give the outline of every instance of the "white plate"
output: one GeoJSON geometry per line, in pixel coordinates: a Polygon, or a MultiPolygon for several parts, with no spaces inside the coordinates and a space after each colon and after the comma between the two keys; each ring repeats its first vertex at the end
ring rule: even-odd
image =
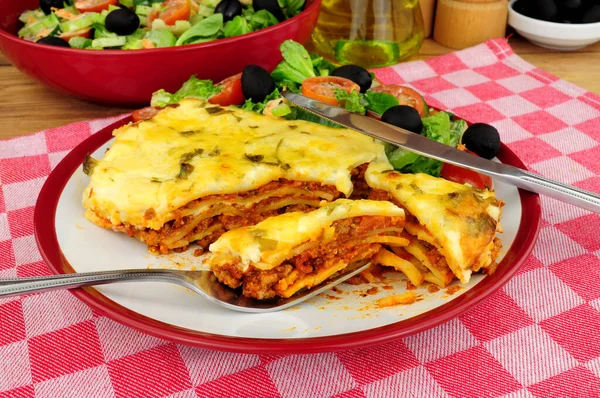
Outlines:
{"type": "MultiPolygon", "coordinates": [[[[161,282],[127,283],[98,286],[97,290],[103,297],[95,293],[79,291],[78,296],[87,296],[86,302],[108,313],[120,321],[159,336],[186,343],[215,348],[214,341],[210,344],[205,340],[216,336],[236,342],[231,346],[226,344],[217,348],[241,351],[264,351],[251,343],[255,339],[277,339],[278,343],[298,339],[322,343],[317,350],[336,349],[336,343],[345,346],[353,342],[338,339],[351,333],[379,330],[383,333],[380,338],[371,336],[370,342],[380,341],[382,336],[395,337],[433,326],[447,319],[439,309],[446,304],[448,314],[455,316],[495,290],[508,280],[531,249],[539,226],[539,201],[537,196],[519,191],[513,187],[494,180],[497,197],[505,202],[502,220],[504,232],[501,236],[503,248],[499,261],[511,250],[511,256],[499,266],[498,272],[489,278],[476,274],[466,286],[455,282],[448,288],[434,292],[428,291],[428,286],[421,286],[414,291],[421,297],[415,304],[378,308],[377,299],[406,291],[406,278],[396,271],[385,273],[385,281],[360,285],[342,284],[337,292],[323,294],[298,306],[281,312],[264,314],[247,314],[231,311],[211,303],[179,286],[161,282]],[[535,219],[523,222],[523,208],[535,219]],[[185,330],[186,340],[176,337],[181,328],[185,330]],[[475,294],[467,294],[485,281],[487,286],[478,288],[475,294]],[[367,290],[377,286],[376,294],[367,294],[367,290]],[[189,341],[189,336],[198,336],[197,340],[189,341]],[[421,315],[434,312],[431,317],[421,315]],[[137,324],[141,318],[146,324],[137,324]],[[518,239],[519,245],[512,245],[518,239]]],[[[193,248],[184,253],[156,256],[149,253],[145,244],[127,236],[98,227],[85,219],[82,204],[82,193],[89,180],[79,166],[87,148],[96,147],[100,137],[93,137],[77,148],[58,166],[49,179],[41,195],[36,213],[36,232],[42,253],[53,269],[63,273],[70,266],[76,272],[89,272],[122,269],[170,268],[187,269],[202,267],[199,258],[193,256],[193,248]],[[56,241],[48,237],[39,224],[41,203],[56,201],[55,230],[56,241]],[[57,264],[51,253],[57,246],[62,252],[67,263],[57,264]],[[57,189],[56,184],[62,186],[65,180],[64,190],[57,189]]],[[[112,141],[103,144],[93,152],[92,157],[101,158],[112,141]]],[[[305,351],[309,346],[295,345],[294,351],[305,351]]],[[[366,343],[365,339],[358,338],[355,344],[366,343]]],[[[285,342],[278,351],[288,351],[285,342]]]]}

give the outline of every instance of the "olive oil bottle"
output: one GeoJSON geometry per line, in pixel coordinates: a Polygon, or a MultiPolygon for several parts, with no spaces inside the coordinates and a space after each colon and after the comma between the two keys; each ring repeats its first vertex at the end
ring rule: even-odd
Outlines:
{"type": "Polygon", "coordinates": [[[355,64],[367,68],[384,66],[394,64],[415,54],[420,48],[424,39],[424,26],[418,0],[323,0],[319,19],[312,36],[313,44],[317,52],[333,63],[340,64],[355,64]]]}

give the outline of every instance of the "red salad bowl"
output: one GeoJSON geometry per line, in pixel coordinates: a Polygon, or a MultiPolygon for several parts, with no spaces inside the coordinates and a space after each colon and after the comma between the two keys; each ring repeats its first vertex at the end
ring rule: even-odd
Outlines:
{"type": "Polygon", "coordinates": [[[304,44],[308,40],[317,21],[320,9],[321,0],[307,0],[303,11],[295,17],[271,27],[237,37],[199,44],[157,49],[133,50],[81,50],[38,44],[21,39],[16,36],[18,29],[22,26],[18,18],[23,11],[38,8],[40,0],[0,0],[0,49],[12,64],[24,73],[38,81],[54,89],[73,96],[96,102],[124,105],[147,105],[153,92],[162,88],[168,91],[175,91],[192,75],[217,82],[228,76],[241,72],[246,65],[255,64],[271,71],[281,60],[279,45],[288,38],[304,44]]]}

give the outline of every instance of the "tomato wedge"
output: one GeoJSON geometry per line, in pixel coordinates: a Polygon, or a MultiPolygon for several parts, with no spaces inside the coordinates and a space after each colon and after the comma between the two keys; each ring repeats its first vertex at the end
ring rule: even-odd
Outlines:
{"type": "Polygon", "coordinates": [[[371,89],[368,91],[388,93],[392,95],[398,99],[400,105],[407,105],[412,107],[416,109],[421,117],[425,116],[427,111],[425,102],[422,96],[416,91],[411,88],[403,86],[392,84],[387,84],[378,86],[371,89]]]}
{"type": "Polygon", "coordinates": [[[85,28],[77,31],[61,33],[59,36],[61,38],[68,41],[70,39],[74,37],[81,37],[89,39],[91,38],[91,33],[92,29],[91,27],[89,28],[85,28]]]}
{"type": "Polygon", "coordinates": [[[209,98],[208,103],[217,104],[222,106],[237,105],[241,105],[246,101],[242,91],[242,85],[241,81],[242,73],[226,78],[217,85],[223,89],[218,93],[209,98]]]}
{"type": "Polygon", "coordinates": [[[132,112],[132,118],[134,122],[137,122],[151,119],[153,117],[161,110],[161,108],[149,106],[141,109],[136,110],[132,112]]]}
{"type": "Polygon", "coordinates": [[[152,10],[147,17],[147,24],[151,26],[153,20],[158,18],[164,21],[168,25],[174,25],[177,20],[189,20],[191,13],[191,9],[189,0],[167,0],[161,4],[162,11],[152,10]]]}
{"type": "Polygon", "coordinates": [[[360,92],[360,86],[352,81],[341,77],[331,76],[320,76],[306,79],[302,84],[302,94],[310,98],[335,106],[340,105],[335,95],[335,90],[340,89],[349,93],[356,92],[360,92]]]}
{"type": "MultiPolygon", "coordinates": [[[[488,176],[483,175],[473,171],[465,169],[461,167],[446,163],[444,163],[440,174],[442,178],[462,184],[468,183],[475,188],[480,189],[492,189],[492,179],[488,176]]],[[[476,154],[459,145],[458,149],[462,150],[476,156],[476,154]]]]}
{"type": "Polygon", "coordinates": [[[88,12],[100,12],[108,9],[110,5],[117,5],[117,0],[76,0],[74,4],[75,8],[81,13],[88,12]]]}

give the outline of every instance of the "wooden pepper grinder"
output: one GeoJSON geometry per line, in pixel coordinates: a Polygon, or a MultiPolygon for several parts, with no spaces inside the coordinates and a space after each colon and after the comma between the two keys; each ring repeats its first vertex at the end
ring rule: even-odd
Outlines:
{"type": "Polygon", "coordinates": [[[429,37],[432,35],[435,9],[435,4],[436,0],[419,0],[420,7],[422,14],[423,18],[424,26],[425,37],[429,37]]]}
{"type": "Polygon", "coordinates": [[[481,43],[487,40],[505,36],[508,11],[507,0],[438,0],[434,28],[434,40],[441,44],[451,48],[462,49],[481,43]]]}

